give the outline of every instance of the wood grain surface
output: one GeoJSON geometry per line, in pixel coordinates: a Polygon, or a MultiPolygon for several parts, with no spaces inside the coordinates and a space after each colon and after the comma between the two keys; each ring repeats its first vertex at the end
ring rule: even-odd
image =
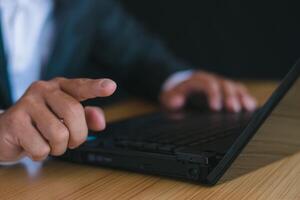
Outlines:
{"type": "MultiPolygon", "coordinates": [[[[265,124],[236,161],[219,183],[213,187],[208,187],[166,178],[103,168],[86,166],[51,160],[40,163],[24,159],[21,164],[0,168],[0,199],[27,199],[31,200],[40,199],[134,199],[210,199],[214,200],[255,199],[289,200],[300,199],[300,145],[299,120],[298,122],[300,104],[295,105],[285,100],[281,107],[274,111],[274,115],[265,124]],[[285,112],[295,108],[294,112],[285,112]]],[[[136,99],[132,99],[105,109],[108,121],[113,121],[150,112],[158,109],[156,106],[136,99]]],[[[261,82],[246,81],[250,91],[257,97],[260,104],[264,103],[276,86],[276,83],[265,81],[261,82]]],[[[299,99],[296,91],[292,91],[288,97],[299,99]]]]}

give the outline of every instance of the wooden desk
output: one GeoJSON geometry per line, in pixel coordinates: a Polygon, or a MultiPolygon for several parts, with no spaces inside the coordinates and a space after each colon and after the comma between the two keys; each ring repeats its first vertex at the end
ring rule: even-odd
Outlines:
{"type": "MultiPolygon", "coordinates": [[[[16,166],[0,168],[0,199],[105,199],[214,199],[231,199],[300,199],[300,153],[296,153],[292,155],[272,163],[255,168],[256,164],[249,161],[245,161],[245,156],[241,156],[247,164],[252,166],[252,171],[243,170],[242,165],[238,162],[234,164],[229,173],[218,185],[210,188],[193,184],[161,177],[152,176],[115,170],[79,165],[56,161],[47,161],[43,163],[34,163],[28,160],[24,160],[25,164],[16,165],[16,166]],[[241,173],[241,168],[244,173],[241,173]]],[[[132,100],[106,109],[107,117],[109,121],[153,111],[157,107],[136,100],[132,100]]],[[[260,103],[263,103],[277,84],[270,82],[246,82],[252,92],[258,98],[260,103]]],[[[272,157],[272,152],[265,155],[272,157]]]]}

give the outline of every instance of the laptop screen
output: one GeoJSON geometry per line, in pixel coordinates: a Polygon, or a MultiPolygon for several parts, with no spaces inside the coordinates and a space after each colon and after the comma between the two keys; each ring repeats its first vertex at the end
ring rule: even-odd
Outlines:
{"type": "Polygon", "coordinates": [[[270,165],[276,164],[290,158],[292,156],[300,156],[300,80],[299,76],[300,70],[300,65],[298,63],[289,73],[259,113],[255,115],[242,135],[235,142],[227,153],[224,158],[210,174],[208,177],[208,183],[215,183],[224,173],[229,166],[232,165],[222,178],[220,182],[225,182],[238,177],[241,178],[253,171],[259,170],[263,170],[270,165]]]}

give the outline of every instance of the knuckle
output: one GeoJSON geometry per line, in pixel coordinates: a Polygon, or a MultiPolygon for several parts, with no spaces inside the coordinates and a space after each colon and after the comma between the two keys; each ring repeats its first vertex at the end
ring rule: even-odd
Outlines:
{"type": "Polygon", "coordinates": [[[22,102],[26,104],[27,105],[36,105],[39,100],[39,98],[37,96],[33,95],[26,95],[22,97],[22,102]]]}
{"type": "Polygon", "coordinates": [[[53,143],[58,144],[63,143],[67,141],[69,137],[69,131],[64,127],[60,126],[56,127],[58,126],[54,127],[53,128],[52,135],[52,139],[53,143]]]}
{"type": "Polygon", "coordinates": [[[83,100],[87,98],[86,97],[82,91],[83,90],[78,90],[73,92],[75,93],[71,96],[73,96],[77,99],[79,100],[83,100]]]}
{"type": "Polygon", "coordinates": [[[49,83],[45,81],[37,81],[33,83],[32,83],[30,87],[29,88],[30,92],[31,90],[35,91],[38,91],[46,89],[50,88],[49,87],[49,83]]]}
{"type": "Polygon", "coordinates": [[[44,145],[40,147],[32,154],[32,159],[36,161],[44,160],[49,154],[50,152],[50,147],[48,145],[44,145]]]}
{"type": "Polygon", "coordinates": [[[49,155],[50,151],[50,147],[48,145],[44,145],[44,146],[40,148],[40,155],[41,157],[45,157],[49,155]]]}
{"type": "Polygon", "coordinates": [[[66,78],[62,77],[56,77],[52,79],[51,82],[57,83],[61,83],[61,82],[66,80],[66,78]]]}
{"type": "Polygon", "coordinates": [[[53,89],[55,90],[53,90],[47,94],[46,93],[46,98],[53,97],[60,97],[61,93],[61,91],[59,90],[53,89]]]}

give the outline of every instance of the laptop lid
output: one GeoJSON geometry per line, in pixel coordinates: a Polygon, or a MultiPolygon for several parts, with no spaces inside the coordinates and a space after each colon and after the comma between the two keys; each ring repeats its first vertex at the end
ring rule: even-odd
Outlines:
{"type": "MultiPolygon", "coordinates": [[[[300,85],[300,60],[293,66],[293,67],[283,80],[279,86],[258,113],[253,116],[248,125],[243,132],[232,145],[223,158],[211,172],[207,177],[206,183],[213,186],[224,174],[236,159],[252,138],[256,135],[264,135],[266,140],[273,140],[276,136],[281,135],[286,138],[293,138],[293,152],[300,151],[300,85]]],[[[271,142],[266,141],[262,146],[271,142]]]]}

